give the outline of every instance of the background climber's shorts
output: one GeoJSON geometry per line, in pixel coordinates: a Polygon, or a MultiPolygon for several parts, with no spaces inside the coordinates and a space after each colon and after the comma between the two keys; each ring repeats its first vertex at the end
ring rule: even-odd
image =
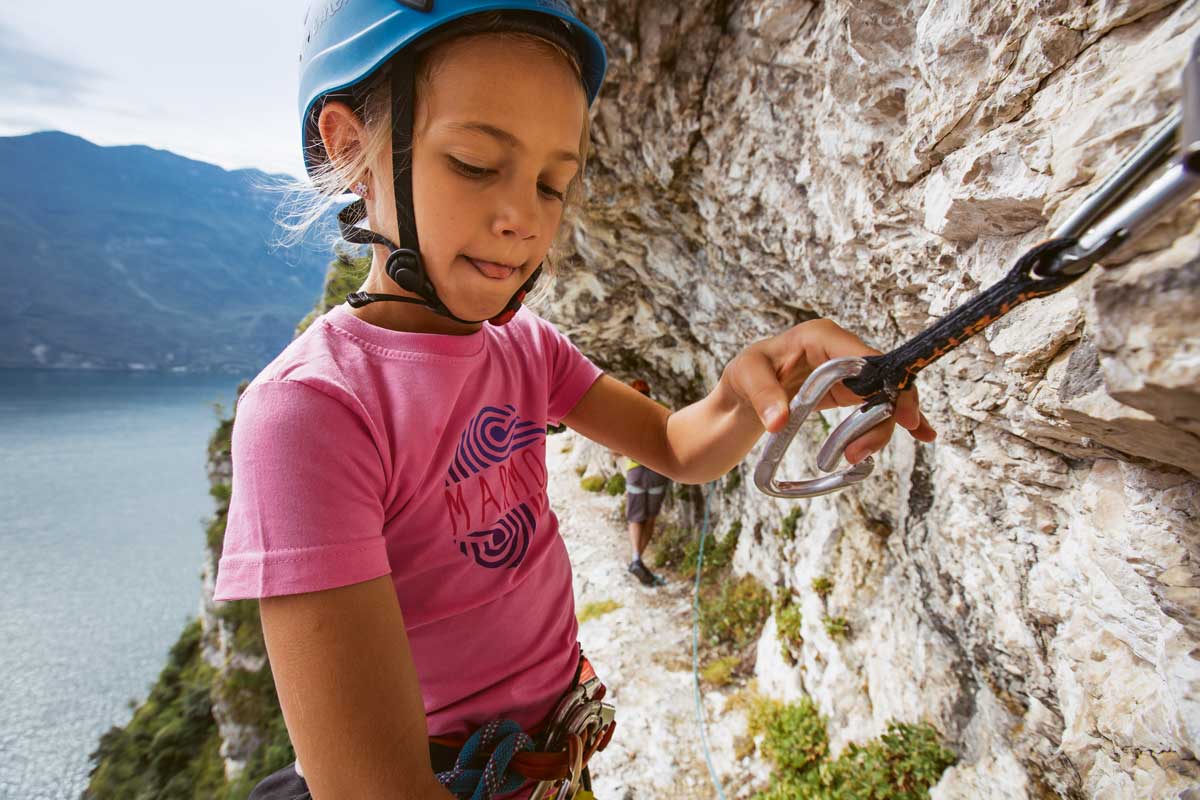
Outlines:
{"type": "Polygon", "coordinates": [[[657,517],[662,506],[669,479],[643,466],[637,466],[630,469],[626,477],[626,518],[628,522],[643,523],[650,517],[657,517]]]}

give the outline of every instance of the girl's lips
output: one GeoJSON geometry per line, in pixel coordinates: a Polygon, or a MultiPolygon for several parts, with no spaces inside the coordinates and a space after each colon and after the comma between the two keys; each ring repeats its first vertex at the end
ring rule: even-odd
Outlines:
{"type": "Polygon", "coordinates": [[[492,262],[484,261],[466,257],[469,262],[481,273],[488,278],[496,280],[502,280],[511,276],[516,270],[515,268],[501,265],[492,262]]]}

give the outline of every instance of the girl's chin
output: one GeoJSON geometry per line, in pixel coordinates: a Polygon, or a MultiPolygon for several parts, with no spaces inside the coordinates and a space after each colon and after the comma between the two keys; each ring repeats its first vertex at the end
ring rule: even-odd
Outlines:
{"type": "Polygon", "coordinates": [[[435,285],[439,285],[439,296],[455,315],[463,319],[476,320],[490,319],[502,313],[515,292],[519,290],[523,277],[520,271],[514,269],[507,278],[488,278],[467,259],[460,257],[447,277],[457,291],[443,289],[444,283],[435,279],[435,285]]]}
{"type": "Polygon", "coordinates": [[[490,297],[468,296],[457,295],[442,299],[455,315],[468,320],[487,320],[499,315],[505,308],[512,293],[500,297],[496,295],[490,297]]]}

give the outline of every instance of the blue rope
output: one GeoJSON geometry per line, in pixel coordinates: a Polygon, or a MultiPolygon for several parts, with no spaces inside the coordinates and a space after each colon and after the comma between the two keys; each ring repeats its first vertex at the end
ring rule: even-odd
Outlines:
{"type": "Polygon", "coordinates": [[[531,751],[535,749],[533,740],[513,720],[493,720],[476,731],[466,742],[460,751],[453,770],[436,774],[439,782],[460,800],[491,800],[494,796],[514,791],[526,781],[520,774],[507,775],[508,766],[517,751],[531,751]],[[480,751],[494,744],[494,749],[482,769],[475,769],[470,766],[480,751]]]}
{"type": "Polygon", "coordinates": [[[696,573],[693,603],[693,672],[697,719],[698,719],[705,758],[712,782],[721,800],[726,799],[711,759],[708,743],[702,704],[698,665],[699,599],[699,594],[702,571],[705,539],[708,531],[710,493],[702,486],[705,503],[696,573]]]}

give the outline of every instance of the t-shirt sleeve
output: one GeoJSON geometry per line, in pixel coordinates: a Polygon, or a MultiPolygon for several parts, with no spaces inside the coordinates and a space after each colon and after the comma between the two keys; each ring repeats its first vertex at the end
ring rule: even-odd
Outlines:
{"type": "Polygon", "coordinates": [[[539,319],[542,338],[544,342],[549,372],[549,393],[547,411],[548,423],[557,425],[575,406],[602,373],[571,341],[548,322],[539,319]]]}
{"type": "Polygon", "coordinates": [[[323,590],[369,580],[391,572],[383,535],[385,478],[382,463],[364,413],[354,410],[353,404],[297,381],[267,381],[251,385],[239,400],[232,436],[232,495],[213,599],[226,600],[275,596],[323,590]]]}

